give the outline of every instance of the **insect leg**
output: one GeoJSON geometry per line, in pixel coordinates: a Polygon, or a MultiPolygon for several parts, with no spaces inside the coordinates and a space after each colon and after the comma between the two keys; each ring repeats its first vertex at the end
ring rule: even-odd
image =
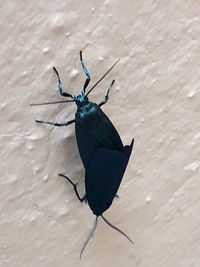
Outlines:
{"type": "Polygon", "coordinates": [[[55,126],[60,126],[58,127],[63,126],[67,126],[75,122],[75,119],[64,123],[55,123],[47,121],[43,121],[37,120],[35,122],[39,123],[52,125],[55,126]]]}
{"type": "Polygon", "coordinates": [[[82,90],[85,94],[85,89],[86,89],[89,83],[91,78],[89,73],[84,64],[82,57],[82,51],[80,51],[80,60],[83,70],[87,77],[85,83],[83,87],[83,90],[82,90]]]}
{"type": "Polygon", "coordinates": [[[54,66],[53,69],[55,71],[58,81],[58,90],[61,96],[63,96],[73,98],[71,94],[64,92],[63,93],[63,88],[59,73],[58,72],[56,68],[54,66]]]}
{"type": "Polygon", "coordinates": [[[104,99],[99,105],[99,107],[100,107],[106,103],[108,101],[109,97],[109,93],[115,81],[114,79],[111,84],[109,86],[107,90],[107,92],[104,99]]]}
{"type": "Polygon", "coordinates": [[[58,174],[58,175],[67,179],[72,185],[74,189],[76,195],[80,202],[83,202],[86,198],[86,194],[82,197],[80,197],[80,196],[77,189],[77,184],[75,184],[66,176],[62,174],[58,174]]]}

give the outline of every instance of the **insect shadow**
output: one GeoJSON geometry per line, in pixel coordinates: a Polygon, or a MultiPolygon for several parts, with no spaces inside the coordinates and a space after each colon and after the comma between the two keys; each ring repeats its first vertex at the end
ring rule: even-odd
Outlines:
{"type": "Polygon", "coordinates": [[[110,207],[115,196],[117,196],[117,192],[121,182],[131,154],[134,141],[132,138],[131,144],[124,146],[119,134],[110,120],[100,108],[108,101],[110,91],[115,81],[114,79],[107,89],[104,99],[98,104],[89,101],[88,96],[92,91],[114,67],[118,63],[119,59],[108,70],[86,93],[86,91],[91,79],[90,75],[84,64],[82,57],[82,51],[80,51],[80,62],[86,77],[86,79],[80,95],[73,95],[63,91],[62,83],[57,69],[53,67],[57,77],[58,83],[58,90],[61,96],[69,98],[69,100],[49,102],[47,102],[31,105],[41,105],[62,103],[71,102],[75,102],[77,106],[77,110],[75,114],[75,118],[66,122],[60,123],[38,120],[36,120],[37,123],[46,124],[60,127],[69,125],[75,123],[75,131],[77,144],[80,156],[85,169],[85,194],[80,196],[77,189],[77,185],[70,178],[63,174],[59,174],[59,176],[64,177],[72,186],[76,195],[80,202],[86,201],[93,213],[96,217],[93,228],[84,244],[80,254],[80,259],[86,246],[93,235],[97,225],[99,215],[111,227],[123,235],[132,243],[132,240],[123,232],[115,226],[110,223],[102,214],[110,207]]]}

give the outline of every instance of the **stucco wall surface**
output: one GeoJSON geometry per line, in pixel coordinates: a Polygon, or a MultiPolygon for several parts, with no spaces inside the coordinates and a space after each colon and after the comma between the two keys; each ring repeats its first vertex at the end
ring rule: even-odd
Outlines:
{"type": "Polygon", "coordinates": [[[78,1],[74,0],[46,1],[14,0],[16,1],[1,1],[0,16],[1,25],[0,34],[0,56],[1,60],[0,83],[1,96],[0,107],[0,153],[1,165],[0,192],[0,266],[5,267],[108,267],[200,267],[200,91],[200,0],[158,0],[136,1],[130,0],[78,1]],[[80,250],[92,227],[95,218],[87,205],[78,201],[71,186],[63,179],[58,177],[58,173],[64,173],[79,184],[78,189],[84,194],[84,170],[79,156],[75,138],[74,125],[56,128],[52,126],[35,124],[35,119],[63,122],[74,118],[76,107],[73,103],[39,106],[29,106],[33,103],[64,100],[56,91],[57,81],[51,66],[56,66],[60,73],[65,91],[75,94],[80,94],[85,78],[79,62],[79,50],[83,50],[84,61],[91,75],[93,85],[119,57],[120,61],[112,71],[96,88],[90,96],[91,101],[99,103],[104,97],[106,90],[113,78],[117,81],[111,91],[109,102],[101,108],[110,118],[118,130],[125,144],[129,144],[132,138],[135,138],[134,150],[118,193],[120,197],[114,200],[112,207],[105,213],[105,217],[130,236],[133,240],[133,246],[122,236],[106,225],[100,217],[95,234],[85,251],[80,262],[79,258],[80,250]]]}

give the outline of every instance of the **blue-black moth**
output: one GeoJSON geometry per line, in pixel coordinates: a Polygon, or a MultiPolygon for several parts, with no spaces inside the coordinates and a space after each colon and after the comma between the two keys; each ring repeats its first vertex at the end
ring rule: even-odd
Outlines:
{"type": "Polygon", "coordinates": [[[119,134],[110,120],[101,109],[101,106],[108,101],[109,93],[111,88],[114,83],[114,79],[108,88],[104,100],[98,104],[88,101],[88,95],[97,85],[111,70],[115,66],[119,60],[116,61],[112,66],[90,89],[86,94],[86,89],[90,82],[90,75],[84,64],[82,57],[82,51],[80,51],[80,60],[83,70],[87,77],[80,95],[76,96],[69,93],[63,92],[62,83],[57,69],[53,67],[58,79],[58,90],[61,96],[72,98],[68,100],[52,102],[36,104],[31,105],[35,105],[54,104],[58,103],[75,102],[77,106],[77,110],[75,115],[75,119],[62,123],[56,123],[45,121],[36,120],[37,123],[49,124],[56,126],[67,126],[70,124],[75,123],[75,128],[77,144],[81,159],[85,169],[85,194],[82,198],[77,191],[77,184],[73,183],[67,176],[60,174],[59,175],[66,178],[72,185],[77,196],[80,201],[87,201],[96,218],[93,230],[88,238],[85,242],[80,254],[80,258],[83,252],[83,251],[96,229],[98,216],[101,216],[106,223],[129,239],[130,242],[132,242],[128,236],[115,226],[110,223],[102,214],[110,207],[119,187],[121,182],[130,157],[134,141],[134,138],[130,145],[124,146],[120,137],[119,134]]]}

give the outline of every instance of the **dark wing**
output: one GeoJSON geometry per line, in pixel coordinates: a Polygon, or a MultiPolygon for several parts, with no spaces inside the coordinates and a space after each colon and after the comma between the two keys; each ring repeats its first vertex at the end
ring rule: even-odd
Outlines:
{"type": "Polygon", "coordinates": [[[86,170],[85,180],[86,192],[88,203],[90,207],[95,215],[99,215],[109,208],[112,203],[113,199],[115,196],[119,187],[126,168],[128,163],[129,158],[132,150],[133,140],[130,146],[125,146],[123,151],[112,150],[102,147],[97,148],[92,155],[90,161],[86,170]]]}
{"type": "Polygon", "coordinates": [[[80,118],[76,115],[76,123],[75,121],[77,143],[81,159],[85,168],[86,169],[94,150],[98,147],[103,147],[114,150],[123,150],[123,144],[119,135],[117,131],[112,123],[102,110],[94,103],[95,111],[87,114],[84,118],[80,118]]]}

